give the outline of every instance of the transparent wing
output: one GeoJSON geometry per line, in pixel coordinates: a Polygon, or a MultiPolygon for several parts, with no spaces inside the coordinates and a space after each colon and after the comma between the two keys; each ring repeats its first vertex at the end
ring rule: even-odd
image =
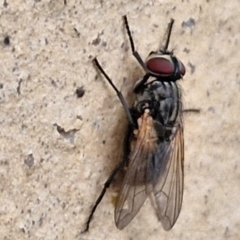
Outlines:
{"type": "Polygon", "coordinates": [[[157,166],[160,165],[160,170],[157,175],[157,177],[154,177],[154,183],[153,190],[155,198],[157,209],[157,213],[158,217],[161,222],[164,229],[169,230],[173,227],[179,215],[181,209],[183,196],[183,184],[184,172],[183,168],[184,154],[184,149],[183,126],[181,119],[177,126],[176,125],[175,133],[172,140],[168,145],[164,146],[160,144],[155,156],[155,161],[157,166]],[[159,157],[163,152],[165,153],[165,157],[159,157]]]}
{"type": "Polygon", "coordinates": [[[131,141],[131,153],[129,157],[129,165],[123,181],[123,183],[118,196],[117,203],[115,209],[115,221],[116,225],[119,229],[123,229],[133,219],[140,209],[145,201],[149,193],[153,191],[151,182],[147,175],[148,168],[148,164],[153,157],[153,155],[157,148],[157,141],[155,129],[153,127],[152,122],[152,118],[146,113],[142,118],[141,124],[137,134],[135,134],[135,140],[131,141]]]}

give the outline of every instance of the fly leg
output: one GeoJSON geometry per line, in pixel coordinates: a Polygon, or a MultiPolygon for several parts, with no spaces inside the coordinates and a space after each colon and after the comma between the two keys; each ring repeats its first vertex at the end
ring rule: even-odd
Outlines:
{"type": "Polygon", "coordinates": [[[143,78],[142,78],[135,84],[133,89],[134,93],[138,93],[141,89],[141,88],[148,79],[150,76],[150,74],[149,74],[145,64],[142,59],[138,52],[136,51],[135,47],[131,33],[127,18],[127,17],[125,14],[123,17],[127,32],[130,43],[133,56],[135,57],[138,62],[142,67],[146,73],[143,78]]]}
{"type": "Polygon", "coordinates": [[[136,124],[134,122],[131,114],[127,103],[122,94],[117,88],[109,77],[103,69],[96,58],[94,58],[93,61],[101,73],[102,73],[109,83],[113,88],[117,94],[117,95],[121,102],[127,115],[127,117],[130,123],[134,128],[136,124]]]}
{"type": "Polygon", "coordinates": [[[167,51],[170,40],[170,38],[171,34],[174,21],[174,19],[171,19],[171,22],[169,23],[168,30],[167,39],[164,47],[163,50],[159,50],[161,51],[159,52],[168,53],[168,49],[167,51]]]}
{"type": "Polygon", "coordinates": [[[145,64],[139,54],[135,49],[134,43],[133,40],[129,26],[128,22],[127,17],[125,14],[123,17],[127,32],[131,47],[132,53],[136,59],[145,71],[146,73],[147,71],[145,64]]]}
{"type": "Polygon", "coordinates": [[[104,185],[103,189],[102,190],[93,207],[92,208],[91,212],[86,223],[86,227],[85,228],[82,232],[83,233],[87,232],[89,229],[90,223],[92,220],[94,214],[98,206],[105,194],[107,189],[108,189],[114,178],[116,174],[123,166],[126,161],[126,157],[125,159],[124,157],[114,169],[111,173],[104,185]]]}

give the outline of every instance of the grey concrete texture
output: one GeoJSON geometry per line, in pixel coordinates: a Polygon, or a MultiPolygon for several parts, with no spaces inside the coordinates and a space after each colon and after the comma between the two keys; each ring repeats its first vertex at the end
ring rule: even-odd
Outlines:
{"type": "Polygon", "coordinates": [[[240,2],[232,0],[226,1],[197,0],[181,1],[163,0],[119,1],[89,1],[61,0],[52,1],[42,0],[37,1],[0,0],[0,104],[1,108],[0,121],[0,239],[8,240],[23,239],[87,239],[161,240],[182,239],[186,240],[219,239],[240,240],[240,215],[239,202],[240,187],[239,148],[240,138],[240,78],[239,74],[240,64],[239,44],[240,34],[240,2]],[[113,216],[114,210],[113,199],[118,189],[116,185],[109,189],[96,212],[89,233],[81,234],[91,208],[112,169],[119,162],[122,152],[122,143],[127,122],[123,108],[113,90],[93,65],[91,59],[96,56],[106,71],[129,102],[133,102],[132,86],[144,73],[132,55],[122,18],[127,13],[136,48],[144,59],[151,51],[156,50],[163,42],[167,26],[171,18],[175,19],[170,47],[186,66],[186,74],[180,84],[183,90],[183,102],[185,108],[199,108],[201,113],[184,113],[185,147],[185,176],[183,205],[179,218],[172,230],[165,232],[157,219],[150,201],[146,201],[139,213],[123,231],[116,229],[113,216]],[[82,86],[85,94],[78,98],[75,90],[82,86]]]}

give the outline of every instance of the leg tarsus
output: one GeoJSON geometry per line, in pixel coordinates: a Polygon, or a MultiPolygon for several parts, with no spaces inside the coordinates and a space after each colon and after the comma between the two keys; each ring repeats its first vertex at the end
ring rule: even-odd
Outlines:
{"type": "Polygon", "coordinates": [[[124,157],[114,169],[110,175],[105,183],[103,188],[93,207],[92,208],[91,212],[86,223],[86,227],[85,228],[82,232],[83,233],[87,232],[89,229],[90,223],[92,220],[94,214],[98,206],[105,194],[107,189],[108,189],[114,178],[116,174],[123,166],[125,162],[125,158],[124,157]]]}

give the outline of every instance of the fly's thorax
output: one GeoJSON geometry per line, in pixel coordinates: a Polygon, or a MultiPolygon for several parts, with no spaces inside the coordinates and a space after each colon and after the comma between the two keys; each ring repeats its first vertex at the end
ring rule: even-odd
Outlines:
{"type": "Polygon", "coordinates": [[[142,92],[138,95],[136,100],[134,104],[134,109],[140,116],[144,113],[145,109],[149,109],[150,113],[154,120],[158,121],[164,126],[173,126],[177,120],[182,110],[181,95],[181,91],[179,87],[176,82],[171,81],[167,82],[158,80],[160,79],[155,79],[155,80],[147,84],[144,88],[142,92]]]}

